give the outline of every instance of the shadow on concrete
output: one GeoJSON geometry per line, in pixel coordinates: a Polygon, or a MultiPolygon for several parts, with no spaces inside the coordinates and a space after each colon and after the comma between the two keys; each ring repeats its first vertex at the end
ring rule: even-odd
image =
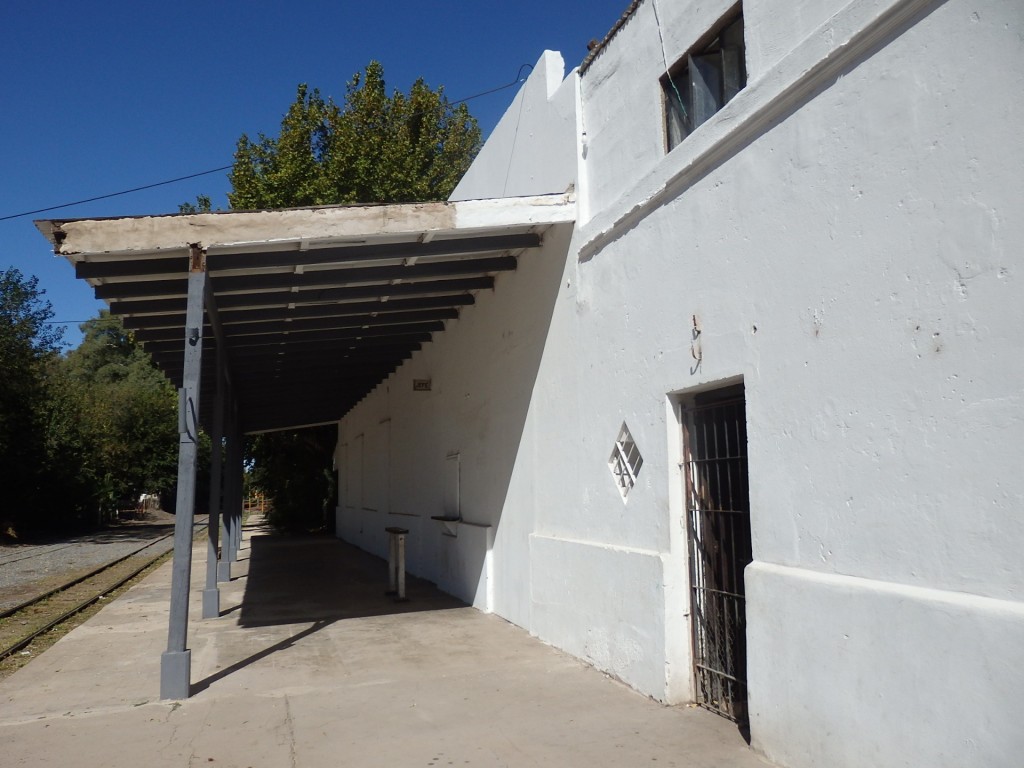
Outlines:
{"type": "Polygon", "coordinates": [[[312,622],[308,627],[191,685],[190,696],[202,692],[215,683],[342,620],[355,618],[466,607],[463,602],[438,590],[432,583],[413,577],[407,577],[407,602],[398,602],[387,594],[387,566],[384,560],[328,535],[291,535],[266,533],[251,535],[248,548],[239,553],[239,561],[249,560],[242,604],[222,611],[221,617],[239,611],[239,627],[250,628],[312,622]]]}
{"type": "Polygon", "coordinates": [[[248,574],[239,617],[239,626],[253,627],[309,622],[317,622],[307,632],[316,631],[317,625],[344,619],[464,607],[465,603],[440,591],[431,583],[411,576],[407,578],[407,602],[397,602],[387,595],[387,566],[386,561],[328,535],[296,535],[258,534],[249,539],[248,574]]]}
{"type": "Polygon", "coordinates": [[[298,641],[309,636],[334,623],[334,620],[318,620],[309,627],[296,634],[276,643],[261,651],[226,667],[196,683],[191,684],[189,695],[193,696],[205,690],[218,681],[223,679],[238,671],[271,655],[292,646],[298,641]]]}

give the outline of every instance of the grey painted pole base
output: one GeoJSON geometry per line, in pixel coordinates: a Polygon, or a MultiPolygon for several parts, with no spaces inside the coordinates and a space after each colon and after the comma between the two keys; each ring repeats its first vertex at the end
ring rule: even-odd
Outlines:
{"type": "Polygon", "coordinates": [[[202,608],[202,617],[205,619],[214,618],[218,618],[220,614],[219,589],[216,587],[211,589],[205,589],[203,593],[202,608]]]}
{"type": "Polygon", "coordinates": [[[231,581],[231,565],[230,561],[224,560],[218,561],[218,567],[217,580],[222,583],[231,581]]]}
{"type": "Polygon", "coordinates": [[[160,696],[162,700],[183,700],[188,698],[190,694],[190,667],[191,653],[189,649],[182,651],[165,651],[161,656],[161,667],[160,696]]]}

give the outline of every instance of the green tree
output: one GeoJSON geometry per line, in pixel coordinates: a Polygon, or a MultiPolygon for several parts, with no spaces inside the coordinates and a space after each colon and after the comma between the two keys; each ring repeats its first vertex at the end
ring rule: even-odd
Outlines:
{"type": "Polygon", "coordinates": [[[212,201],[210,197],[204,194],[197,195],[195,203],[187,202],[179,204],[179,213],[186,214],[207,213],[212,212],[212,201]]]}
{"type": "Polygon", "coordinates": [[[119,504],[138,497],[143,492],[156,493],[170,491],[176,479],[177,441],[176,395],[173,387],[156,368],[118,318],[103,310],[99,316],[82,324],[83,340],[78,348],[67,354],[63,367],[63,387],[75,395],[77,407],[62,409],[66,421],[52,425],[89,448],[81,463],[83,473],[92,478],[92,494],[99,511],[112,513],[119,504]],[[68,416],[75,421],[72,426],[67,423],[68,416]]]}
{"type": "Polygon", "coordinates": [[[452,105],[444,95],[443,87],[433,91],[421,78],[414,83],[407,94],[396,90],[388,97],[381,63],[371,61],[363,73],[356,73],[348,84],[342,105],[303,84],[298,86],[296,98],[283,118],[277,138],[260,134],[255,142],[244,134],[237,143],[228,199],[233,209],[257,209],[346,203],[380,203],[446,200],[469,166],[480,145],[480,129],[464,104],[452,105]]]}
{"type": "Polygon", "coordinates": [[[249,479],[250,484],[262,490],[273,502],[267,520],[279,528],[307,531],[329,526],[336,498],[336,486],[332,464],[337,431],[334,427],[327,426],[291,431],[261,434],[248,439],[246,451],[254,466],[249,479]]]}
{"type": "Polygon", "coordinates": [[[46,395],[44,434],[45,438],[45,455],[41,467],[46,480],[35,490],[34,507],[38,513],[30,526],[24,526],[29,530],[63,532],[92,527],[100,516],[102,492],[88,421],[83,416],[85,411],[81,383],[69,377],[64,358],[53,358],[47,366],[44,387],[46,395]]]}
{"type": "MultiPolygon", "coordinates": [[[[244,134],[237,143],[228,199],[233,209],[257,209],[336,204],[438,201],[447,199],[474,159],[482,141],[479,127],[464,104],[452,105],[441,88],[433,90],[419,78],[407,93],[387,93],[382,64],[371,60],[363,73],[356,73],[348,83],[342,105],[303,84],[298,86],[296,98],[283,117],[278,137],[260,136],[254,141],[244,134]]],[[[329,513],[336,493],[332,461],[336,430],[329,428],[263,434],[249,441],[249,457],[255,462],[251,482],[270,496],[274,510],[272,522],[286,528],[312,528],[334,520],[329,513]]]]}
{"type": "Polygon", "coordinates": [[[35,277],[26,277],[16,268],[7,268],[0,276],[0,464],[3,476],[4,512],[0,521],[0,535],[10,528],[23,529],[37,517],[36,493],[43,482],[46,450],[45,430],[47,397],[46,378],[48,365],[57,356],[62,333],[61,329],[49,323],[54,313],[35,277]]]}

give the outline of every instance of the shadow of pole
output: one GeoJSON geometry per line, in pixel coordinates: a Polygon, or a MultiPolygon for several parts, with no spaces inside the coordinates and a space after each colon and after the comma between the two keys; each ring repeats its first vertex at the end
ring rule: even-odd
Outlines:
{"type": "Polygon", "coordinates": [[[363,617],[464,608],[465,603],[440,591],[427,582],[411,577],[407,584],[411,602],[397,602],[385,595],[386,563],[381,559],[332,537],[265,534],[249,537],[249,567],[240,604],[222,611],[220,617],[237,613],[237,626],[241,629],[311,623],[304,629],[191,685],[190,696],[200,693],[219,681],[340,621],[363,617]]]}
{"type": "Polygon", "coordinates": [[[304,630],[246,658],[234,663],[190,686],[190,696],[194,696],[210,687],[214,683],[225,678],[234,673],[275,653],[293,646],[299,641],[314,634],[337,621],[333,619],[316,621],[304,630]]]}

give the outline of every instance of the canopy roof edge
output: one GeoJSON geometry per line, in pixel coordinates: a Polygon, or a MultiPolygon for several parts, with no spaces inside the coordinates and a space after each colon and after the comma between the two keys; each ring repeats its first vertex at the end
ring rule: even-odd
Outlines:
{"type": "Polygon", "coordinates": [[[96,218],[52,219],[36,220],[35,225],[51,243],[56,254],[76,260],[87,254],[157,254],[163,252],[182,252],[194,243],[207,250],[230,249],[296,244],[350,242],[366,237],[400,236],[409,232],[430,233],[448,232],[465,234],[504,226],[565,223],[575,220],[575,199],[572,192],[553,195],[441,202],[306,207],[275,210],[239,211],[96,218]]]}
{"type": "MultiPolygon", "coordinates": [[[[206,284],[205,329],[188,327],[207,349],[225,354],[246,433],[334,422],[475,303],[478,293],[495,289],[500,275],[516,272],[520,258],[542,258],[566,247],[567,238],[547,236],[575,225],[576,205],[572,191],[563,194],[448,202],[343,206],[91,219],[54,219],[35,222],[59,254],[74,264],[77,277],[87,281],[153,357],[154,362],[177,387],[183,384],[189,276],[200,262],[206,284]],[[219,325],[219,340],[208,331],[219,325]]],[[[217,355],[203,354],[201,378],[205,389],[211,388],[217,355]]],[[[201,399],[204,422],[212,398],[201,399]]]]}

